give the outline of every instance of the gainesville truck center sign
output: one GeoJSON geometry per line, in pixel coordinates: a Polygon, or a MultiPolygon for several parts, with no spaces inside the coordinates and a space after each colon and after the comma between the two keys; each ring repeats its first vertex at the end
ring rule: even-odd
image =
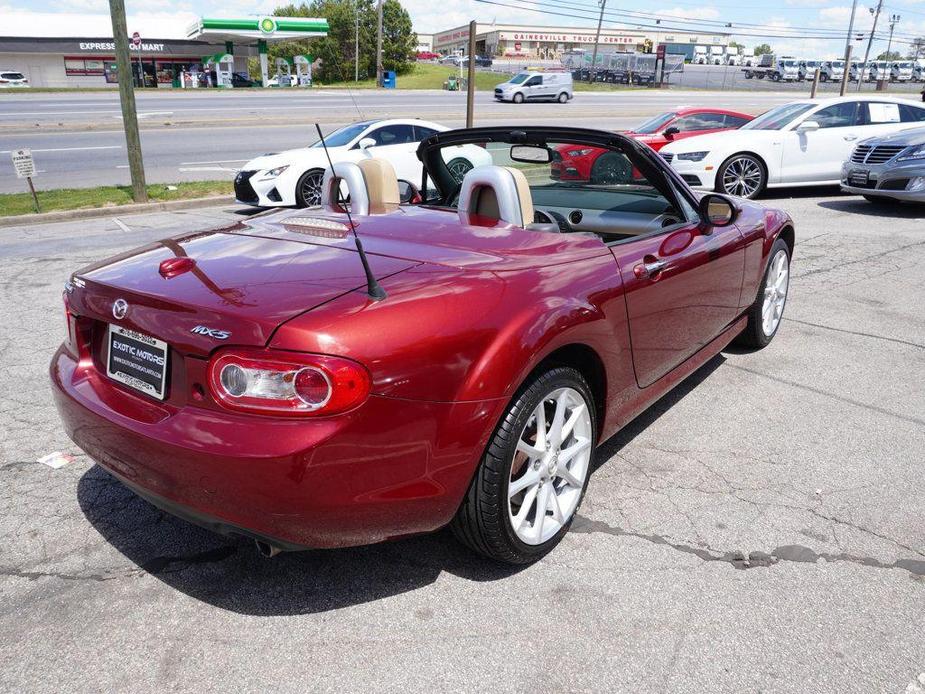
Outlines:
{"type": "MultiPolygon", "coordinates": [[[[503,40],[551,42],[558,43],[594,43],[596,37],[591,34],[551,33],[500,32],[499,38],[503,40]]],[[[601,33],[600,44],[634,45],[642,42],[643,38],[630,36],[608,35],[601,33]]]]}

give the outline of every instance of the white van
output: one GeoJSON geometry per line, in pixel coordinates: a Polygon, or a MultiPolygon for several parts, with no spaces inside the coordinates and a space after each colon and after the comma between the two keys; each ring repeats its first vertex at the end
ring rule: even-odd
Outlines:
{"type": "Polygon", "coordinates": [[[515,103],[521,103],[525,101],[538,101],[545,100],[566,103],[573,98],[573,78],[570,72],[563,70],[535,70],[529,69],[515,75],[508,81],[497,85],[494,92],[495,99],[499,101],[509,101],[515,103]]]}

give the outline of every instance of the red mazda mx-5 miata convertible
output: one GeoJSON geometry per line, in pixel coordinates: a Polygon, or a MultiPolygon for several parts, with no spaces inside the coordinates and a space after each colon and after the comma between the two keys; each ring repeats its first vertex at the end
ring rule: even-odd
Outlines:
{"type": "Polygon", "coordinates": [[[390,163],[376,159],[336,165],[325,173],[321,208],[269,213],[223,228],[164,240],[87,267],[71,276],[64,293],[68,338],[51,360],[50,371],[56,402],[68,435],[102,466],[152,504],[216,531],[252,537],[264,552],[370,543],[450,526],[465,544],[494,559],[518,564],[535,560],[553,548],[569,529],[589,482],[595,448],[734,339],[755,348],[767,345],[778,330],[787,294],[795,228],[786,214],[715,194],[698,196],[648,147],[621,135],[584,129],[526,127],[459,130],[436,134],[420,144],[423,181],[398,182],[390,163]],[[563,146],[594,147],[625,158],[630,177],[601,184],[563,181],[553,176],[554,153],[563,146]],[[474,168],[460,181],[446,167],[460,145],[479,143],[495,163],[474,168]]]}

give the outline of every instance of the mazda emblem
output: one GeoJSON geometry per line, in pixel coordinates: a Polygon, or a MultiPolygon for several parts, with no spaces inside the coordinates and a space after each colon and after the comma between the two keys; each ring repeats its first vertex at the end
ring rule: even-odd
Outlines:
{"type": "Polygon", "coordinates": [[[124,299],[120,298],[113,303],[112,309],[112,313],[115,319],[123,319],[127,315],[129,307],[128,303],[124,299]]]}

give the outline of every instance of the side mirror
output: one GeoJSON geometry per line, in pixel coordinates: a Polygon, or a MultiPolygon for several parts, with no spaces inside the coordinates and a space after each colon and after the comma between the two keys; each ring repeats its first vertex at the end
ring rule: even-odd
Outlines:
{"type": "Polygon", "coordinates": [[[664,130],[663,135],[667,139],[673,139],[673,137],[681,132],[679,128],[675,126],[670,126],[664,130]]]}
{"type": "Polygon", "coordinates": [[[725,227],[733,224],[739,213],[739,209],[732,200],[722,195],[716,194],[707,194],[702,197],[699,206],[699,211],[701,219],[703,223],[713,227],[725,227]]]}
{"type": "Polygon", "coordinates": [[[797,132],[809,132],[819,130],[820,126],[818,122],[813,120],[806,120],[799,124],[797,128],[797,132]]]}
{"type": "Polygon", "coordinates": [[[368,137],[364,137],[359,141],[358,146],[361,150],[365,150],[376,145],[376,141],[372,138],[368,137]]]}
{"type": "Polygon", "coordinates": [[[422,198],[419,191],[416,186],[407,180],[399,179],[398,182],[400,204],[416,204],[421,202],[422,198]]]}

